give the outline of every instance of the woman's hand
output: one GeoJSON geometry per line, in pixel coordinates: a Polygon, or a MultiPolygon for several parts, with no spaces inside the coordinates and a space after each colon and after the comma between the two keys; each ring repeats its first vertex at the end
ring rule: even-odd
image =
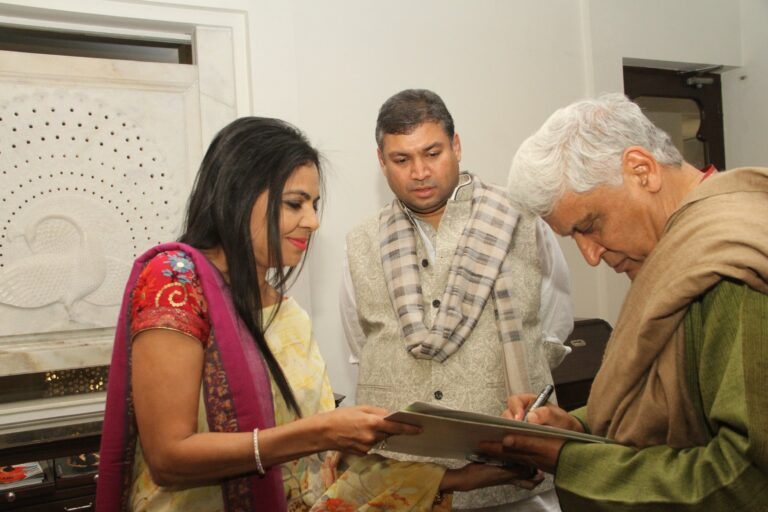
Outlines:
{"type": "Polygon", "coordinates": [[[418,427],[384,419],[390,412],[385,409],[362,405],[364,406],[344,407],[310,417],[319,423],[320,433],[324,441],[322,449],[331,449],[358,455],[363,455],[380,442],[392,435],[410,435],[417,434],[422,430],[418,427]]]}
{"type": "Polygon", "coordinates": [[[501,467],[488,464],[471,463],[461,468],[447,470],[440,485],[440,491],[446,492],[461,491],[468,491],[485,487],[506,484],[513,484],[529,490],[537,486],[543,480],[544,474],[533,467],[521,464],[514,464],[507,467],[501,467]]]}
{"type": "MultiPolygon", "coordinates": [[[[530,423],[545,425],[556,427],[579,432],[584,432],[583,425],[573,416],[561,408],[551,404],[546,404],[529,412],[526,421],[530,423]]],[[[531,394],[518,394],[509,397],[507,403],[508,408],[502,414],[502,416],[511,419],[522,421],[526,411],[535,400],[537,395],[531,394]]]]}

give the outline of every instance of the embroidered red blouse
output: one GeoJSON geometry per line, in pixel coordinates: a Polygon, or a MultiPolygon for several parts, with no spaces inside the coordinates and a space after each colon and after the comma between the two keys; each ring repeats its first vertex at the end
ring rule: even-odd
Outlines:
{"type": "Polygon", "coordinates": [[[162,328],[176,330],[199,340],[205,348],[209,342],[210,328],[207,305],[194,264],[183,251],[167,251],[159,254],[149,261],[140,274],[133,292],[131,306],[131,332],[133,337],[142,331],[154,328],[162,328]]]}

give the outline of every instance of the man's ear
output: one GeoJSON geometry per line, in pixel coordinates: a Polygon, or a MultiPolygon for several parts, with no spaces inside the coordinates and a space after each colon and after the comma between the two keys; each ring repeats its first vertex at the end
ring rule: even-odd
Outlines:
{"type": "Polygon", "coordinates": [[[650,192],[657,192],[661,187],[662,178],[661,173],[662,167],[659,163],[648,150],[641,146],[631,146],[624,150],[622,158],[622,168],[625,181],[631,180],[642,188],[650,192]]]}
{"type": "Polygon", "coordinates": [[[455,154],[458,161],[462,160],[461,159],[461,145],[460,138],[458,134],[459,133],[454,133],[453,139],[452,142],[452,148],[455,154]]]}

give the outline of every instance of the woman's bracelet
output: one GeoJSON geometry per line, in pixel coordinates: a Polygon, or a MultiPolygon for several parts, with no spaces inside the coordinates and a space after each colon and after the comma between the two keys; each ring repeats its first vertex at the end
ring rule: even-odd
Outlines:
{"type": "Polygon", "coordinates": [[[433,507],[436,506],[443,504],[444,501],[448,499],[449,496],[452,496],[452,491],[444,491],[438,490],[435,496],[434,495],[433,504],[432,502],[433,507]]]}
{"type": "Polygon", "coordinates": [[[257,473],[261,476],[265,476],[265,471],[261,461],[259,448],[258,437],[258,428],[253,429],[253,448],[254,456],[257,467],[257,473]]]}

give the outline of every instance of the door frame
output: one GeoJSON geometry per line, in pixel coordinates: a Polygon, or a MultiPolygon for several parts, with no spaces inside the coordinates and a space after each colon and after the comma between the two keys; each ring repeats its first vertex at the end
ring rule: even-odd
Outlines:
{"type": "Polygon", "coordinates": [[[690,99],[696,102],[701,112],[701,123],[696,138],[704,143],[705,161],[721,170],[726,170],[725,160],[721,76],[711,72],[680,71],[652,68],[623,66],[625,94],[631,99],[643,96],[690,99]],[[697,87],[696,82],[710,82],[697,87]]]}

